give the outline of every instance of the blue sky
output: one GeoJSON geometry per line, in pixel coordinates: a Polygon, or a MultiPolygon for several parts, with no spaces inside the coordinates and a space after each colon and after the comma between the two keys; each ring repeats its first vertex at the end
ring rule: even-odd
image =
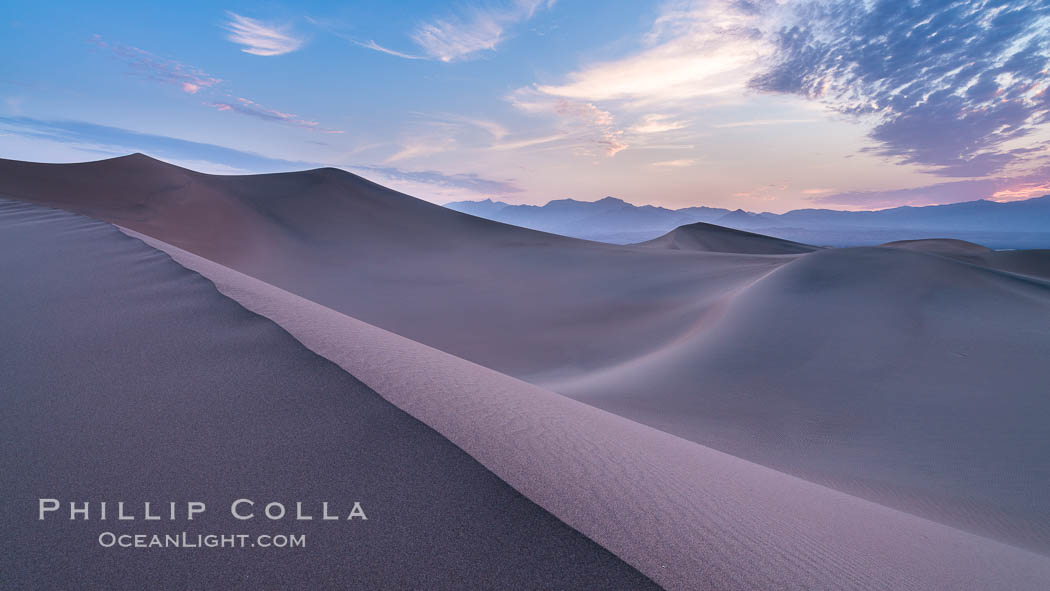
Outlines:
{"type": "Polygon", "coordinates": [[[629,201],[679,207],[698,204],[779,212],[802,207],[871,208],[988,198],[1008,200],[1050,193],[1050,3],[1046,0],[983,1],[707,0],[671,2],[556,0],[467,0],[460,2],[93,3],[6,2],[0,13],[0,157],[45,161],[80,161],[139,151],[199,170],[218,173],[261,172],[334,165],[433,202],[490,197],[516,203],[541,203],[566,196],[590,201],[611,194],[629,201]]]}

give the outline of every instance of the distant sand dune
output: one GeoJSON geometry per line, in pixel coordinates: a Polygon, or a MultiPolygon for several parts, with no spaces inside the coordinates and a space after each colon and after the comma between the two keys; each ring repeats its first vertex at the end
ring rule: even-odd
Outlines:
{"type": "Polygon", "coordinates": [[[947,255],[981,255],[993,252],[992,249],[970,242],[954,239],[935,239],[909,240],[890,242],[882,246],[901,248],[947,255]]]}
{"type": "Polygon", "coordinates": [[[1050,250],[995,251],[980,245],[960,240],[946,239],[927,239],[892,242],[884,245],[888,247],[903,248],[945,256],[976,265],[1021,274],[1050,279],[1050,250]]]}
{"type": "Polygon", "coordinates": [[[747,254],[800,254],[816,251],[817,247],[707,223],[700,222],[681,226],[662,236],[646,242],[639,243],[638,246],[656,247],[677,250],[687,250],[747,254]]]}

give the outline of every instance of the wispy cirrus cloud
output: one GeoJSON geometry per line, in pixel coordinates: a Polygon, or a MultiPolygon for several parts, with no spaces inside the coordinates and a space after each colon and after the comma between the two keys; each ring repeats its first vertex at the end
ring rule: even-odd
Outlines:
{"type": "Polygon", "coordinates": [[[661,114],[649,114],[642,117],[635,125],[630,128],[630,132],[641,134],[648,134],[661,133],[678,130],[687,127],[687,122],[673,119],[671,115],[661,114]]]}
{"type": "Polygon", "coordinates": [[[309,22],[328,32],[366,49],[409,60],[432,60],[450,62],[472,58],[485,51],[491,51],[508,38],[508,32],[514,25],[531,19],[539,10],[552,8],[556,0],[502,0],[501,2],[462,7],[454,11],[417,25],[408,36],[421,52],[401,51],[379,43],[373,39],[366,40],[346,32],[346,27],[329,19],[306,17],[309,22]]]}
{"type": "Polygon", "coordinates": [[[781,125],[788,125],[804,123],[810,123],[817,122],[817,119],[757,119],[751,120],[739,121],[715,124],[712,127],[719,129],[728,129],[746,127],[761,127],[781,125]]]}
{"type": "Polygon", "coordinates": [[[413,159],[449,151],[456,145],[455,139],[450,137],[421,137],[417,138],[411,138],[404,142],[399,148],[397,152],[386,158],[384,162],[388,164],[400,161],[413,159]]]}
{"type": "Polygon", "coordinates": [[[1025,154],[1005,147],[1011,142],[1024,137],[1050,119],[1050,93],[1047,88],[1050,59],[1050,6],[1044,0],[1000,0],[921,2],[881,0],[869,2],[808,2],[795,5],[794,18],[773,37],[775,65],[751,79],[751,87],[761,91],[796,95],[820,101],[837,112],[874,121],[869,136],[876,144],[870,151],[903,163],[922,165],[941,176],[974,177],[995,173],[1025,158],[1025,154]]]}
{"type": "Polygon", "coordinates": [[[501,139],[510,133],[508,129],[503,125],[493,120],[476,117],[460,115],[453,113],[416,113],[414,114],[429,120],[430,125],[441,127],[448,127],[450,131],[454,127],[458,126],[482,131],[486,134],[497,140],[501,139]]]}
{"type": "Polygon", "coordinates": [[[601,109],[592,103],[545,96],[530,89],[520,89],[506,98],[518,109],[531,114],[552,116],[556,118],[561,132],[574,140],[581,155],[591,155],[596,150],[610,157],[629,147],[624,140],[624,131],[615,125],[615,117],[609,112],[601,109]]]}
{"type": "Polygon", "coordinates": [[[496,143],[491,146],[491,150],[502,151],[511,151],[542,146],[547,146],[567,140],[571,138],[571,134],[564,132],[560,132],[554,134],[517,140],[505,141],[496,143]]]}
{"type": "Polygon", "coordinates": [[[345,168],[390,188],[438,204],[447,203],[451,201],[477,200],[488,198],[504,198],[524,191],[511,180],[506,180],[487,178],[474,173],[454,173],[431,170],[415,170],[386,166],[349,165],[345,168]]]}
{"type": "Polygon", "coordinates": [[[126,63],[134,74],[156,82],[177,86],[186,94],[208,96],[202,103],[217,110],[240,114],[265,121],[280,123],[324,133],[344,133],[341,131],[324,127],[318,122],[302,118],[294,114],[264,107],[257,102],[247,98],[234,96],[229,90],[220,88],[224,81],[193,66],[174,60],[161,58],[145,50],[136,47],[104,41],[100,36],[96,35],[90,40],[94,45],[110,51],[112,55],[126,63]]]}
{"type": "Polygon", "coordinates": [[[174,60],[162,58],[145,50],[124,44],[107,42],[98,35],[94,35],[90,41],[96,46],[109,51],[116,57],[127,64],[134,74],[155,81],[176,86],[186,93],[195,94],[204,89],[216,86],[223,82],[220,78],[211,75],[197,68],[174,60]]]}
{"type": "Polygon", "coordinates": [[[428,56],[399,51],[382,45],[371,39],[366,41],[357,37],[352,33],[352,29],[338,19],[325,18],[321,17],[305,16],[305,20],[312,25],[326,32],[360,47],[400,58],[411,60],[430,60],[428,56]]]}
{"type": "Polygon", "coordinates": [[[515,24],[532,18],[538,10],[552,7],[555,0],[514,0],[508,4],[476,6],[419,25],[410,36],[428,57],[446,62],[465,59],[485,50],[493,50],[505,39],[507,28],[515,24]]]}
{"type": "Polygon", "coordinates": [[[381,174],[387,179],[416,182],[439,186],[461,188],[480,194],[498,196],[522,192],[522,189],[515,185],[513,181],[489,179],[473,173],[456,173],[448,174],[431,170],[416,171],[406,170],[394,167],[370,166],[350,166],[351,169],[381,174]]]}
{"type": "Polygon", "coordinates": [[[243,52],[259,56],[275,56],[290,53],[299,49],[304,43],[303,39],[292,34],[289,27],[270,24],[232,12],[226,12],[230,20],[223,26],[229,33],[226,39],[241,46],[243,52]]]}
{"type": "Polygon", "coordinates": [[[319,122],[302,119],[294,114],[266,108],[247,98],[239,97],[233,100],[210,102],[206,104],[220,111],[231,111],[267,121],[282,123],[326,133],[342,134],[342,131],[328,129],[321,127],[319,122]]]}
{"type": "Polygon", "coordinates": [[[353,43],[358,46],[405,59],[414,60],[428,59],[424,56],[411,54],[394,50],[382,46],[372,40],[365,42],[349,39],[353,43]]]}
{"type": "Polygon", "coordinates": [[[676,159],[676,160],[653,162],[652,166],[660,167],[679,168],[688,167],[694,165],[696,161],[693,159],[676,159]]]}

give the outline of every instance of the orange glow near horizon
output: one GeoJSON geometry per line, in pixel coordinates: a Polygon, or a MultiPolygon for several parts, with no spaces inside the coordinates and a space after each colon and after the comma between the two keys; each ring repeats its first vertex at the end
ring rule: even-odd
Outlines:
{"type": "Polygon", "coordinates": [[[1023,200],[1050,194],[1050,182],[1024,184],[1014,187],[1001,189],[992,194],[988,199],[997,202],[1006,202],[1023,200]]]}

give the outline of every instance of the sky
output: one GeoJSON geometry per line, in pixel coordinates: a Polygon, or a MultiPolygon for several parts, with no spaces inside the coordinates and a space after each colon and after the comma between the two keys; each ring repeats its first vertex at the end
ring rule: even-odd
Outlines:
{"type": "Polygon", "coordinates": [[[7,0],[0,11],[0,158],[68,163],[141,152],[203,172],[229,175],[335,166],[431,202],[486,199],[539,205],[553,199],[595,200],[607,196],[673,208],[701,205],[778,212],[802,208],[869,209],[986,199],[1013,200],[1050,194],[1050,0],[697,0],[654,2],[635,0],[522,0],[282,2],[56,2],[7,0]]]}

